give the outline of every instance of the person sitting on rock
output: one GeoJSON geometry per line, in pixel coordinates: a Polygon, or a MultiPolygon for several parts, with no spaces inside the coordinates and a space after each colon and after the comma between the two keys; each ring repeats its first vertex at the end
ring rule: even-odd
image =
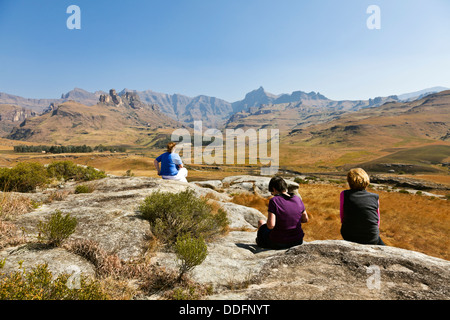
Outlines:
{"type": "Polygon", "coordinates": [[[356,168],[349,171],[347,175],[347,179],[350,189],[343,191],[340,195],[340,204],[341,234],[344,240],[364,244],[385,245],[381,239],[379,233],[380,218],[379,201],[379,195],[365,191],[370,182],[368,174],[362,168],[356,168]]]}
{"type": "Polygon", "coordinates": [[[274,197],[269,202],[267,223],[263,220],[258,221],[258,229],[256,241],[257,245],[262,248],[273,249],[285,249],[302,244],[304,235],[301,224],[308,222],[309,218],[301,198],[293,193],[287,193],[288,188],[285,180],[280,177],[275,177],[270,180],[268,189],[274,197]]]}
{"type": "Polygon", "coordinates": [[[184,166],[179,154],[172,152],[177,144],[173,142],[169,142],[167,146],[167,152],[162,154],[154,160],[154,165],[159,175],[164,179],[175,180],[184,182],[188,182],[186,178],[188,175],[188,170],[184,166]],[[161,167],[159,166],[161,162],[161,167]]]}

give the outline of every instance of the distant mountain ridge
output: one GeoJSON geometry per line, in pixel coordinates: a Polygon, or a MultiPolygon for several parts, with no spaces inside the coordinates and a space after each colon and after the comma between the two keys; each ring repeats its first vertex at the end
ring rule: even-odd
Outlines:
{"type": "MultiPolygon", "coordinates": [[[[338,101],[332,100],[317,92],[311,92],[295,91],[290,94],[274,94],[267,92],[262,86],[257,89],[247,93],[243,100],[230,103],[225,100],[204,95],[193,97],[180,94],[168,94],[155,92],[151,90],[140,91],[125,89],[119,92],[117,96],[124,96],[129,92],[137,94],[142,102],[149,105],[158,105],[161,112],[173,119],[192,127],[195,120],[202,120],[205,127],[211,127],[220,128],[233,123],[236,118],[245,118],[242,113],[269,112],[270,106],[276,106],[288,104],[295,104],[314,109],[308,111],[342,112],[355,111],[364,108],[378,106],[389,101],[413,101],[424,97],[430,94],[443,91],[448,88],[440,87],[435,87],[411,93],[395,96],[381,97],[365,100],[348,100],[338,101]]],[[[67,93],[61,95],[60,99],[31,99],[0,92],[0,105],[5,104],[17,106],[38,113],[42,113],[48,109],[70,101],[77,102],[87,106],[92,106],[98,103],[101,96],[108,94],[103,91],[90,92],[80,88],[75,88],[67,93]]]]}
{"type": "Polygon", "coordinates": [[[157,105],[147,105],[141,102],[137,94],[129,92],[120,97],[113,88],[108,94],[101,94],[98,103],[93,106],[89,106],[73,101],[69,101],[56,105],[52,105],[39,116],[25,118],[23,122],[16,126],[6,138],[14,140],[28,141],[49,144],[80,145],[85,144],[96,145],[100,144],[121,145],[147,145],[153,143],[158,135],[165,132],[169,133],[175,129],[183,128],[183,124],[172,119],[160,111],[157,105]]]}

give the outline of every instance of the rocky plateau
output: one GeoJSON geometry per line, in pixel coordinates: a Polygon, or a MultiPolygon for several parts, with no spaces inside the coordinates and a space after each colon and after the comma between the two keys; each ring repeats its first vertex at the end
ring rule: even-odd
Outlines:
{"type": "MultiPolygon", "coordinates": [[[[254,192],[266,196],[269,178],[248,176],[229,177],[222,180],[185,183],[151,178],[110,176],[102,180],[91,182],[95,187],[95,192],[87,194],[74,194],[75,182],[67,182],[58,186],[53,190],[43,190],[32,194],[22,195],[44,204],[30,212],[14,218],[12,222],[27,236],[28,243],[15,246],[8,246],[0,249],[0,261],[6,259],[2,273],[17,270],[18,262],[22,260],[24,268],[29,268],[39,263],[47,263],[54,275],[67,271],[75,265],[83,274],[95,277],[95,268],[89,261],[62,248],[47,249],[33,244],[37,235],[37,223],[59,210],[78,218],[78,227],[69,240],[83,239],[94,241],[105,251],[116,254],[124,261],[138,260],[145,254],[151,230],[148,222],[141,218],[138,206],[144,198],[157,190],[176,193],[191,187],[199,196],[207,195],[221,206],[227,213],[230,224],[230,233],[208,244],[208,255],[205,261],[192,271],[192,278],[199,283],[213,285],[213,293],[205,298],[213,300],[351,300],[415,300],[419,299],[446,300],[450,298],[450,262],[423,254],[398,248],[355,244],[341,240],[314,241],[286,250],[266,250],[257,247],[255,242],[257,221],[265,216],[257,210],[230,202],[230,193],[243,192],[254,192]],[[64,200],[45,203],[52,191],[68,192],[64,200]],[[249,282],[249,285],[231,289],[229,284],[249,282]],[[378,284],[373,282],[375,272],[379,274],[378,284]]],[[[151,262],[169,268],[176,268],[176,256],[170,252],[163,251],[152,254],[151,262]]],[[[300,186],[288,179],[290,190],[295,191],[300,186]]],[[[143,299],[159,299],[157,295],[138,298],[143,299]]]]}

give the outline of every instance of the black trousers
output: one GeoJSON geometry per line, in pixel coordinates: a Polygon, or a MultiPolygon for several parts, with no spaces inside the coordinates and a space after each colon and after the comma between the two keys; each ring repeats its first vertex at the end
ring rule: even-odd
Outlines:
{"type": "Polygon", "coordinates": [[[264,224],[258,229],[256,241],[257,245],[261,248],[279,250],[287,249],[292,247],[295,246],[300,245],[303,243],[303,239],[300,240],[292,243],[284,244],[280,243],[276,243],[270,240],[270,234],[271,230],[267,227],[267,224],[264,224]]]}

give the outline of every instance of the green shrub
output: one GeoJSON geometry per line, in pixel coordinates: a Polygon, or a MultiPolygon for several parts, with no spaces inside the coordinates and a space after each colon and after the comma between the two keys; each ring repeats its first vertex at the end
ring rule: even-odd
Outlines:
{"type": "Polygon", "coordinates": [[[48,269],[47,264],[42,264],[34,267],[28,272],[23,269],[7,275],[1,274],[0,283],[0,300],[107,300],[108,296],[102,289],[100,285],[97,281],[89,281],[85,276],[80,275],[79,288],[72,288],[67,284],[70,279],[70,274],[61,274],[53,280],[53,275],[48,269]]]}
{"type": "Polygon", "coordinates": [[[77,174],[78,170],[78,166],[74,163],[71,161],[57,161],[53,162],[47,166],[47,170],[49,174],[49,176],[54,178],[67,180],[72,178],[77,174]]]}
{"type": "Polygon", "coordinates": [[[75,190],[75,194],[91,193],[95,190],[90,186],[86,185],[81,184],[83,185],[80,185],[76,186],[75,190]]]}
{"type": "Polygon", "coordinates": [[[45,168],[42,164],[38,163],[31,162],[29,163],[23,162],[18,164],[12,168],[0,168],[0,190],[3,191],[28,192],[35,191],[37,187],[44,187],[49,181],[47,172],[45,168]]]}
{"type": "Polygon", "coordinates": [[[305,180],[299,177],[297,177],[294,179],[294,183],[295,182],[299,184],[309,184],[309,181],[305,179],[305,180]]]}
{"type": "Polygon", "coordinates": [[[159,191],[155,192],[146,198],[139,208],[144,218],[149,221],[153,234],[160,240],[165,243],[174,244],[179,236],[190,233],[193,238],[201,238],[208,240],[226,231],[228,224],[228,220],[225,212],[221,209],[216,213],[206,199],[202,199],[195,194],[193,190],[187,189],[186,191],[178,193],[164,193],[159,191]]]}
{"type": "Polygon", "coordinates": [[[89,181],[101,179],[106,177],[105,172],[101,171],[89,166],[87,167],[80,166],[76,164],[71,161],[55,161],[47,166],[47,170],[50,177],[58,179],[62,179],[66,180],[73,179],[76,181],[89,181]]]}
{"type": "Polygon", "coordinates": [[[60,246],[64,240],[65,240],[73,234],[77,226],[77,222],[76,218],[70,216],[70,213],[63,216],[61,211],[57,210],[50,218],[48,222],[42,222],[42,221],[38,223],[39,236],[39,240],[45,240],[49,246],[60,246]]]}
{"type": "Polygon", "coordinates": [[[205,241],[201,238],[192,238],[189,234],[185,234],[178,237],[174,247],[177,258],[181,261],[180,266],[180,277],[185,273],[190,271],[205,260],[208,253],[207,248],[205,241]]]}

